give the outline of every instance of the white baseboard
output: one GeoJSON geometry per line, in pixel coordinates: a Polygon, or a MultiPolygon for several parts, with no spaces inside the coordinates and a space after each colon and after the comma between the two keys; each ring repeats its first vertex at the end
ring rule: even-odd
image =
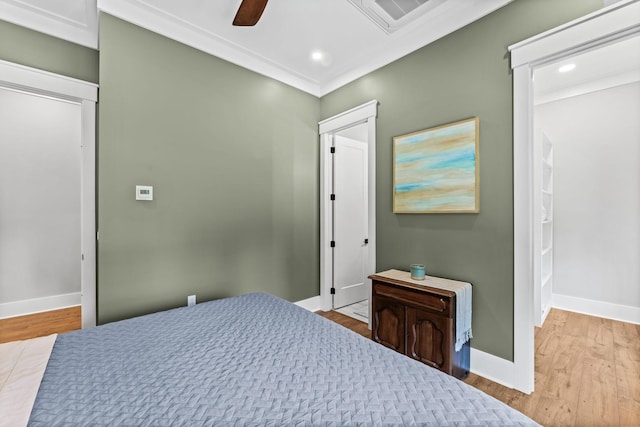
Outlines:
{"type": "Polygon", "coordinates": [[[478,375],[507,387],[514,388],[515,380],[515,366],[513,362],[507,360],[479,350],[471,348],[470,353],[470,371],[477,375],[478,375]]]}
{"type": "Polygon", "coordinates": [[[32,314],[42,312],[60,309],[81,305],[81,292],[75,293],[65,294],[33,299],[24,300],[0,304],[0,319],[8,318],[32,314]]]}
{"type": "Polygon", "coordinates": [[[627,306],[623,305],[605,302],[558,294],[552,294],[552,306],[559,309],[581,313],[635,324],[640,324],[640,307],[627,306]]]}
{"type": "Polygon", "coordinates": [[[313,312],[321,310],[322,304],[321,298],[319,295],[307,299],[296,302],[294,304],[313,312]]]}

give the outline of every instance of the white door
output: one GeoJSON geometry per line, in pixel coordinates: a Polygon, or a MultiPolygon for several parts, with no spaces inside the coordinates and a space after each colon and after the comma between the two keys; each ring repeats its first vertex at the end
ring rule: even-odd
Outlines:
{"type": "Polygon", "coordinates": [[[367,279],[366,275],[368,260],[368,144],[335,134],[334,139],[335,151],[333,155],[333,223],[333,282],[334,290],[333,307],[338,308],[368,299],[367,279]]]}
{"type": "Polygon", "coordinates": [[[75,296],[75,301],[80,302],[81,284],[82,155],[81,140],[82,108],[80,104],[37,94],[0,87],[0,305],[16,304],[28,311],[39,311],[38,301],[48,301],[75,296]]]}

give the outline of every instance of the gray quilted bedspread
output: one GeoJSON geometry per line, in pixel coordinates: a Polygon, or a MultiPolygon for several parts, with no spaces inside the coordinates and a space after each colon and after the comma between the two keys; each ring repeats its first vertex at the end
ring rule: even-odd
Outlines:
{"type": "Polygon", "coordinates": [[[490,426],[536,425],[528,418],[504,404],[456,379],[381,346],[321,317],[271,295],[256,293],[157,313],[58,336],[35,402],[29,426],[188,426],[319,425],[338,426],[359,425],[490,426]]]}

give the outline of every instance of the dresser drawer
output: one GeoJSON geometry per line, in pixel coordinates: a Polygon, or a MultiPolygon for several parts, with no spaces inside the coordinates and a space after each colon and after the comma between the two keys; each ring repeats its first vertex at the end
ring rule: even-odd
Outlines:
{"type": "Polygon", "coordinates": [[[421,291],[409,290],[393,286],[379,282],[373,280],[373,294],[394,299],[405,304],[412,306],[417,306],[423,309],[427,309],[447,317],[452,317],[451,304],[451,299],[447,297],[432,294],[427,291],[421,291]]]}

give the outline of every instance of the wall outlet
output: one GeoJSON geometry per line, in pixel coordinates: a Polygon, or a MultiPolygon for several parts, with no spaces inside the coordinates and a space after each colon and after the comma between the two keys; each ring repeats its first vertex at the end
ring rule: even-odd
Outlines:
{"type": "Polygon", "coordinates": [[[196,304],[196,295],[191,295],[187,297],[187,304],[188,306],[192,306],[196,304]]]}

